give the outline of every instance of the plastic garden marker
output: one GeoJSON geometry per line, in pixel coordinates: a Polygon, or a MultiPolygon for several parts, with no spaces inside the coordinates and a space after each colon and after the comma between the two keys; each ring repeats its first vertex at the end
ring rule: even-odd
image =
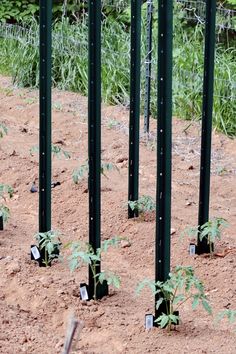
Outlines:
{"type": "MultiPolygon", "coordinates": [[[[88,142],[89,164],[89,178],[88,182],[89,186],[89,242],[95,252],[100,247],[101,241],[101,172],[100,174],[101,168],[101,0],[89,0],[89,49],[88,96],[88,142]]],[[[100,284],[97,290],[97,298],[100,298],[108,294],[108,287],[106,281],[102,284],[100,284]]],[[[89,293],[94,294],[94,278],[89,266],[89,293]]],[[[101,272],[101,265],[99,261],[96,268],[97,275],[101,272]]]]}
{"type": "MultiPolygon", "coordinates": [[[[156,208],[156,258],[155,275],[156,281],[166,281],[169,275],[170,269],[170,237],[171,215],[171,155],[172,121],[172,49],[173,17],[173,0],[159,0],[158,9],[158,21],[159,25],[158,32],[158,112],[157,135],[157,185],[156,208]]],[[[155,312],[155,318],[159,317],[162,313],[166,313],[166,305],[162,304],[155,312]]],[[[155,297],[155,305],[159,298],[159,293],[155,297]]]]}
{"type": "MultiPolygon", "coordinates": [[[[210,188],[210,178],[211,156],[212,119],[213,105],[214,77],[214,70],[215,48],[215,33],[216,11],[216,0],[208,0],[206,3],[205,47],[204,70],[203,96],[202,117],[202,126],[201,149],[200,181],[199,200],[199,204],[198,225],[202,226],[204,224],[209,220],[209,210],[210,188]]],[[[196,250],[198,254],[206,253],[210,253],[210,247],[207,242],[207,238],[202,239],[202,242],[198,237],[198,244],[196,250]]]]}
{"type": "MultiPolygon", "coordinates": [[[[138,200],[139,180],[139,130],[140,122],[139,124],[140,114],[140,63],[141,31],[141,8],[142,0],[131,0],[131,53],[130,86],[130,112],[129,135],[129,169],[128,192],[128,201],[133,201],[138,200]]],[[[139,215],[137,212],[133,210],[128,206],[128,217],[132,218],[139,215]]]]}

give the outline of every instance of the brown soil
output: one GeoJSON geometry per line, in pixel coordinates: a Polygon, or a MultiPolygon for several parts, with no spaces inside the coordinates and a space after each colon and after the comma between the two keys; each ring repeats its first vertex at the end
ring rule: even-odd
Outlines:
{"type": "MultiPolygon", "coordinates": [[[[29,250],[38,226],[38,193],[29,193],[32,182],[38,183],[38,162],[36,156],[30,156],[29,149],[38,144],[38,91],[19,89],[12,86],[8,78],[0,77],[0,119],[9,127],[9,134],[0,142],[0,182],[12,185],[15,191],[13,199],[6,201],[11,211],[10,221],[0,235],[0,353],[7,354],[33,353],[37,354],[42,352],[52,354],[61,353],[70,313],[85,322],[80,338],[72,352],[86,354],[137,353],[236,353],[235,328],[226,321],[218,323],[213,320],[219,311],[227,308],[236,309],[235,251],[224,253],[227,248],[236,246],[235,238],[236,220],[236,153],[235,142],[220,134],[213,135],[211,205],[210,215],[227,218],[231,226],[223,232],[223,239],[216,247],[216,251],[223,256],[213,258],[188,256],[188,239],[179,240],[180,234],[186,227],[197,223],[199,173],[200,126],[195,122],[184,132],[189,123],[178,119],[173,120],[173,163],[172,226],[176,231],[172,236],[172,267],[180,264],[193,266],[197,274],[203,281],[214,311],[213,318],[200,308],[193,312],[187,302],[181,310],[181,324],[170,335],[164,330],[156,328],[147,332],[144,327],[144,315],[154,311],[154,298],[147,289],[139,296],[135,296],[135,289],[140,280],[154,277],[154,251],[155,223],[154,216],[139,220],[128,220],[125,206],[127,195],[128,111],[120,107],[103,107],[102,145],[104,161],[117,164],[119,172],[115,170],[108,173],[108,178],[102,178],[102,237],[106,239],[116,235],[128,238],[131,247],[121,247],[110,251],[103,259],[102,267],[113,271],[120,275],[122,282],[120,290],[110,290],[111,295],[98,302],[82,303],[79,298],[79,283],[88,280],[86,267],[71,274],[64,250],[65,261],[56,263],[50,268],[40,268],[30,260],[29,250]]],[[[62,183],[52,191],[53,229],[61,231],[63,244],[73,240],[88,240],[87,179],[76,185],[72,182],[72,171],[87,159],[87,100],[79,95],[55,90],[53,96],[53,142],[59,144],[73,156],[70,160],[53,158],[53,179],[62,183]]],[[[147,194],[155,197],[156,153],[154,140],[146,141],[143,135],[140,150],[140,195],[147,194]]],[[[155,136],[155,120],[152,124],[152,136],[155,136]]]]}

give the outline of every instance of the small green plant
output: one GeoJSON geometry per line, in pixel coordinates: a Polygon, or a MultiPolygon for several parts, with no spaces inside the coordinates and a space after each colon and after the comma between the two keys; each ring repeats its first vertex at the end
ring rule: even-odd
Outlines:
{"type": "Polygon", "coordinates": [[[154,200],[151,196],[146,195],[142,195],[138,200],[134,201],[128,201],[128,205],[132,211],[134,211],[141,214],[154,211],[156,208],[156,204],[154,200]]]}
{"type": "MultiPolygon", "coordinates": [[[[77,184],[83,180],[84,178],[88,177],[89,168],[88,163],[89,162],[86,162],[83,164],[78,168],[73,171],[72,178],[74,183],[77,184]]],[[[108,177],[105,172],[110,171],[115,169],[118,171],[119,171],[118,167],[115,164],[108,162],[109,163],[103,162],[101,164],[100,172],[104,177],[108,178],[108,177]]]]}
{"type": "Polygon", "coordinates": [[[198,238],[198,235],[201,242],[204,238],[207,239],[207,243],[209,244],[210,252],[211,256],[213,253],[213,245],[217,239],[220,240],[221,238],[221,227],[226,227],[228,226],[228,222],[223,218],[214,218],[205,223],[201,226],[193,227],[186,228],[182,234],[182,236],[186,234],[189,238],[194,239],[195,239],[196,242],[198,238]]]}
{"type": "Polygon", "coordinates": [[[3,138],[4,135],[7,135],[8,131],[8,130],[5,124],[4,124],[0,122],[0,139],[3,138]]]}
{"type": "Polygon", "coordinates": [[[113,285],[116,289],[120,287],[120,279],[117,275],[110,271],[103,271],[97,274],[97,267],[100,263],[101,259],[101,255],[103,252],[107,252],[110,246],[117,246],[121,240],[118,238],[114,238],[112,239],[103,241],[100,248],[95,251],[91,245],[78,242],[70,244],[72,253],[69,257],[69,263],[71,271],[80,268],[83,264],[87,264],[90,268],[93,275],[94,285],[94,292],[93,296],[96,301],[97,297],[97,288],[99,283],[103,283],[105,280],[109,285],[113,285]]]}
{"type": "Polygon", "coordinates": [[[5,201],[6,201],[6,196],[9,196],[7,197],[12,198],[14,190],[13,189],[11,186],[3,184],[0,184],[0,215],[3,219],[3,221],[5,224],[8,220],[10,216],[10,211],[8,207],[4,204],[3,205],[2,200],[5,201]]]}
{"type": "Polygon", "coordinates": [[[72,178],[74,183],[77,184],[82,180],[88,175],[88,163],[84,163],[86,164],[82,164],[79,168],[74,170],[72,176],[72,178]]]}
{"type": "Polygon", "coordinates": [[[10,209],[6,206],[2,204],[0,204],[0,217],[4,218],[3,219],[3,223],[5,223],[9,220],[10,216],[10,209]]]}
{"type": "Polygon", "coordinates": [[[218,166],[216,169],[216,174],[220,176],[222,176],[228,173],[228,171],[226,167],[224,167],[218,166]]]}
{"type": "Polygon", "coordinates": [[[165,311],[155,320],[161,328],[167,327],[169,332],[173,325],[177,325],[180,319],[178,311],[181,306],[188,301],[192,301],[192,309],[195,310],[200,303],[209,314],[213,314],[211,308],[204,291],[204,287],[201,281],[195,276],[193,268],[189,266],[177,266],[172,273],[169,274],[169,278],[164,282],[159,281],[155,283],[156,282],[146,279],[138,285],[137,292],[138,293],[146,286],[150,287],[154,295],[158,294],[159,298],[155,305],[157,309],[164,305],[165,311]]]}
{"type": "Polygon", "coordinates": [[[108,124],[107,122],[107,126],[110,130],[111,129],[115,128],[120,127],[121,123],[120,125],[120,122],[115,119],[109,119],[108,124]]]}
{"type": "Polygon", "coordinates": [[[57,111],[62,111],[63,109],[63,107],[61,103],[59,102],[55,102],[54,104],[53,102],[52,108],[56,110],[57,111]]]}
{"type": "Polygon", "coordinates": [[[7,96],[12,96],[13,94],[13,89],[11,88],[0,87],[0,93],[2,93],[7,96]]]}
{"type": "Polygon", "coordinates": [[[28,105],[30,105],[34,104],[37,100],[38,99],[31,97],[29,97],[25,99],[25,103],[28,105]]]}
{"type": "MultiPolygon", "coordinates": [[[[69,153],[61,148],[60,146],[52,144],[51,149],[52,155],[53,157],[57,157],[59,160],[62,156],[63,157],[66,159],[70,159],[71,157],[69,153]]],[[[37,146],[33,146],[30,150],[30,155],[33,156],[35,152],[36,153],[39,153],[39,147],[37,146]]]]}
{"type": "Polygon", "coordinates": [[[207,222],[200,227],[200,232],[199,237],[201,242],[204,238],[206,238],[210,248],[210,253],[212,254],[213,252],[213,248],[212,246],[218,238],[219,241],[221,238],[221,227],[227,227],[228,225],[227,221],[225,219],[221,218],[213,218],[213,219],[207,222]]]}
{"type": "MultiPolygon", "coordinates": [[[[11,198],[12,198],[14,190],[13,189],[11,186],[3,184],[0,183],[0,217],[2,217],[3,223],[6,223],[8,220],[10,216],[10,210],[6,205],[2,203],[2,200],[6,201],[6,195],[11,198]]],[[[9,132],[7,128],[4,124],[0,122],[0,139],[9,132]]]]}
{"type": "Polygon", "coordinates": [[[218,322],[224,319],[225,318],[227,319],[230,324],[235,324],[236,320],[236,310],[230,309],[226,309],[221,311],[220,311],[216,317],[216,319],[218,322]]]}
{"type": "Polygon", "coordinates": [[[52,151],[53,158],[54,157],[56,157],[60,159],[62,156],[66,159],[70,159],[71,157],[69,153],[61,148],[61,147],[58,146],[53,144],[51,149],[52,151]]]}
{"type": "Polygon", "coordinates": [[[55,231],[51,230],[52,231],[36,233],[35,238],[38,242],[40,251],[44,251],[44,256],[42,262],[46,267],[50,265],[52,260],[56,258],[58,258],[60,249],[61,247],[61,243],[59,237],[59,233],[55,231]]]}

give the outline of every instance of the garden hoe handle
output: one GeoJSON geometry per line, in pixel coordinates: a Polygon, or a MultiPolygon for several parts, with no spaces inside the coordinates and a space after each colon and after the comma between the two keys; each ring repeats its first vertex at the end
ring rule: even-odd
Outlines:
{"type": "Polygon", "coordinates": [[[83,322],[78,320],[73,317],[72,317],[69,324],[66,338],[62,354],[69,354],[72,344],[73,338],[75,335],[77,329],[78,327],[78,332],[77,341],[78,339],[83,327],[83,322]]]}

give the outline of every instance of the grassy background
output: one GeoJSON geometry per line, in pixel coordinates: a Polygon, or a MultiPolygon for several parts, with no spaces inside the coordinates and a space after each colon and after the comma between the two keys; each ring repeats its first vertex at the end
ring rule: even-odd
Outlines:
{"type": "MultiPolygon", "coordinates": [[[[174,46],[173,57],[174,61],[173,82],[174,114],[182,118],[191,120],[201,118],[203,68],[204,26],[197,24],[193,25],[186,21],[185,14],[181,9],[180,5],[176,5],[174,21],[174,46]]],[[[102,96],[104,102],[112,104],[120,103],[125,105],[129,105],[129,58],[130,36],[129,32],[130,16],[130,10],[126,9],[110,16],[105,16],[102,25],[102,96]]],[[[74,25],[67,19],[55,23],[53,27],[53,85],[61,89],[87,94],[87,39],[88,33],[86,13],[81,20],[74,25]]],[[[217,42],[215,73],[215,87],[213,124],[216,129],[230,136],[236,136],[236,58],[235,41],[231,39],[229,32],[218,34],[217,38],[221,40],[217,42]]],[[[34,20],[25,32],[16,31],[12,37],[0,38],[0,72],[5,74],[12,75],[14,82],[23,87],[38,87],[39,79],[38,75],[39,63],[38,40],[38,25],[34,20]]],[[[156,113],[157,72],[157,19],[155,13],[154,18],[153,39],[153,59],[151,113],[155,119],[156,113]]],[[[144,64],[145,60],[145,24],[146,4],[143,8],[142,39],[142,83],[141,94],[143,107],[145,70],[144,64]]]]}

